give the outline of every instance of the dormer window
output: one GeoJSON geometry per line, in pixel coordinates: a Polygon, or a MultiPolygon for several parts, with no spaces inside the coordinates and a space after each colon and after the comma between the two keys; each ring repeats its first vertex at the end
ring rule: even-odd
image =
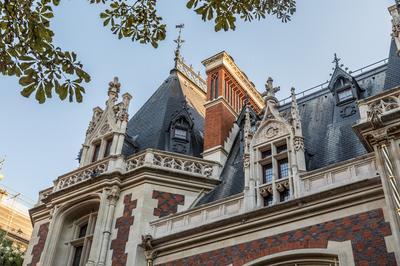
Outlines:
{"type": "Polygon", "coordinates": [[[170,132],[170,136],[169,149],[174,152],[186,154],[190,154],[191,131],[192,125],[186,116],[181,116],[171,122],[170,132]]]}

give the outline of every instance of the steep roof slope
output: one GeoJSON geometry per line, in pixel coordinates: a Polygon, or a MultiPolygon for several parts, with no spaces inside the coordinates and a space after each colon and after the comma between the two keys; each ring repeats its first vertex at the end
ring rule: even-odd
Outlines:
{"type": "Polygon", "coordinates": [[[129,156],[135,152],[150,148],[162,150],[169,150],[167,141],[168,141],[167,133],[174,115],[179,112],[184,108],[188,108],[193,124],[193,131],[191,144],[193,153],[191,155],[200,157],[203,145],[203,135],[204,119],[200,113],[194,108],[186,98],[183,92],[182,85],[176,70],[172,70],[169,76],[133,117],[128,122],[127,134],[131,140],[129,144],[129,139],[125,142],[124,147],[123,154],[129,156]],[[133,146],[137,146],[135,150],[133,146]]]}

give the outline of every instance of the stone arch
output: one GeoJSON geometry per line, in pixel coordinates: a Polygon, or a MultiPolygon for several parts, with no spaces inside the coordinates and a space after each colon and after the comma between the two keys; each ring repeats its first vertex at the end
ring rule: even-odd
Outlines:
{"type": "Polygon", "coordinates": [[[301,266],[305,265],[310,266],[332,266],[347,265],[342,261],[340,265],[340,255],[335,252],[332,252],[326,249],[296,249],[298,250],[293,250],[281,252],[265,256],[254,260],[250,262],[245,264],[245,266],[301,266]]]}
{"type": "MultiPolygon", "coordinates": [[[[99,211],[100,205],[100,196],[94,193],[93,195],[82,197],[66,203],[64,205],[53,207],[53,211],[54,210],[50,224],[49,232],[53,232],[48,236],[44,249],[41,265],[61,265],[55,261],[55,258],[60,255],[56,255],[61,252],[60,249],[66,251],[62,247],[67,245],[63,242],[65,234],[71,233],[64,230],[68,227],[74,219],[85,216],[93,210],[99,211]]],[[[67,263],[65,256],[64,258],[65,264],[67,263]]]]}

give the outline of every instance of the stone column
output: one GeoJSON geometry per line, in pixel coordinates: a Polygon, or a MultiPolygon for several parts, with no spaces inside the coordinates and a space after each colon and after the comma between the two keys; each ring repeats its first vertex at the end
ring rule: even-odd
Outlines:
{"type": "Polygon", "coordinates": [[[99,259],[97,265],[101,266],[105,265],[107,253],[111,235],[112,225],[116,204],[119,198],[120,192],[120,191],[119,187],[115,185],[109,190],[107,194],[106,201],[107,207],[105,212],[106,214],[106,218],[104,224],[104,229],[103,229],[101,245],[99,253],[99,259]]]}

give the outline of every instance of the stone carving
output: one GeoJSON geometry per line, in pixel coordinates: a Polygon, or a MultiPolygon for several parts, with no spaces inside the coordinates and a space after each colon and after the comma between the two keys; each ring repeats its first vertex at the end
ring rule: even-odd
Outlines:
{"type": "Polygon", "coordinates": [[[118,200],[120,193],[120,188],[118,186],[114,185],[107,193],[107,197],[110,201],[114,203],[118,200]]]}
{"type": "Polygon", "coordinates": [[[282,182],[281,182],[277,184],[276,185],[276,189],[280,192],[282,192],[288,189],[289,189],[289,181],[287,180],[282,182]]]}
{"type": "Polygon", "coordinates": [[[273,193],[272,185],[268,185],[266,186],[265,186],[261,188],[260,189],[260,194],[264,197],[269,196],[267,195],[272,195],[273,193]]]}
{"type": "Polygon", "coordinates": [[[279,128],[273,125],[269,126],[265,131],[265,135],[267,138],[271,138],[276,136],[279,132],[279,128]]]}
{"type": "Polygon", "coordinates": [[[57,180],[56,179],[54,187],[52,192],[56,192],[67,188],[72,186],[83,182],[92,178],[94,178],[107,171],[108,165],[108,160],[93,165],[90,167],[82,168],[77,171],[71,173],[61,177],[57,180]]]}
{"type": "Polygon", "coordinates": [[[300,137],[294,137],[294,147],[295,151],[303,150],[304,152],[304,138],[300,137]]]}
{"type": "Polygon", "coordinates": [[[104,135],[105,134],[109,131],[110,131],[110,127],[108,123],[106,123],[101,127],[100,132],[100,134],[104,135]]]}
{"type": "Polygon", "coordinates": [[[148,154],[151,159],[148,163],[146,160],[146,166],[154,166],[182,171],[189,173],[202,175],[203,176],[209,178],[213,176],[214,169],[212,163],[205,162],[192,160],[181,157],[177,157],[171,154],[155,152],[151,151],[147,151],[145,154],[141,154],[130,158],[127,161],[126,171],[131,171],[136,169],[145,165],[145,158],[148,154]]]}
{"type": "Polygon", "coordinates": [[[340,116],[343,118],[352,116],[352,115],[356,114],[357,110],[356,112],[356,107],[352,105],[353,106],[347,106],[343,108],[342,109],[340,112],[340,116]]]}
{"type": "Polygon", "coordinates": [[[153,264],[153,262],[157,255],[157,251],[153,250],[153,246],[152,243],[153,237],[150,235],[142,235],[142,242],[141,246],[144,250],[145,257],[147,262],[147,266],[152,266],[153,264]]]}

